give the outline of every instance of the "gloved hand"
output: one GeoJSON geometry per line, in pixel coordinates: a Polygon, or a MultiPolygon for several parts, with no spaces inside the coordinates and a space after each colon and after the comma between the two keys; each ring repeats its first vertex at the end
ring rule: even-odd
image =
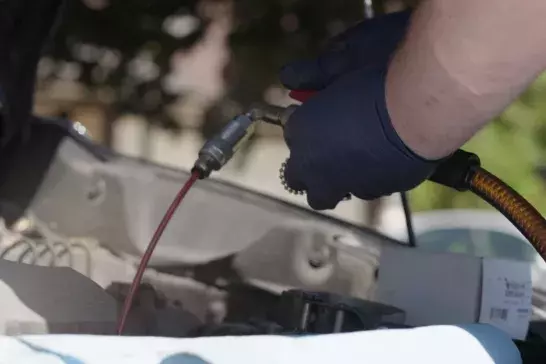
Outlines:
{"type": "Polygon", "coordinates": [[[364,22],[338,38],[326,53],[314,60],[294,63],[283,68],[280,80],[290,89],[320,90],[293,113],[285,127],[285,138],[290,151],[290,156],[285,169],[285,177],[289,186],[298,190],[306,190],[309,205],[316,210],[333,209],[341,199],[349,193],[359,198],[367,200],[414,188],[431,175],[438,163],[423,159],[408,148],[399,137],[391,123],[385,101],[385,78],[388,59],[403,35],[407,23],[408,13],[397,13],[368,23],[364,22]]]}

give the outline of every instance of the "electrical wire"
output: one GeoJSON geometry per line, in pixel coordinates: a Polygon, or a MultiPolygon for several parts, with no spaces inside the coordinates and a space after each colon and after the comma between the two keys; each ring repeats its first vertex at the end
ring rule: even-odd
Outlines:
{"type": "MultiPolygon", "coordinates": [[[[85,254],[86,272],[87,276],[91,278],[92,276],[93,270],[92,259],[92,254],[89,248],[86,244],[79,242],[75,241],[71,241],[70,244],[70,248],[73,249],[69,251],[72,256],[72,260],[73,258],[73,254],[72,252],[77,249],[79,249],[85,254]]],[[[59,258],[63,255],[59,254],[58,256],[59,258]]]]}
{"type": "Polygon", "coordinates": [[[141,259],[122,308],[122,311],[117,324],[117,334],[122,335],[125,327],[126,321],[142,279],[142,278],[157,244],[169,222],[186,195],[194,184],[200,177],[199,172],[193,171],[189,179],[180,190],[173,201],[162,219],[153,236],[146,250],[141,259]]]}
{"type": "Polygon", "coordinates": [[[408,243],[410,247],[417,247],[415,233],[413,225],[412,217],[412,213],[409,201],[408,194],[405,192],[401,192],[400,195],[402,203],[404,214],[406,226],[408,237],[408,243]]]}
{"type": "Polygon", "coordinates": [[[40,247],[41,251],[39,251],[36,249],[27,248],[19,257],[18,262],[22,263],[25,259],[27,255],[31,254],[31,253],[38,256],[33,259],[39,261],[45,256],[49,254],[50,256],[49,262],[47,265],[54,268],[57,264],[57,258],[55,250],[53,245],[49,243],[46,239],[33,239],[35,245],[36,243],[36,248],[40,247]]]}
{"type": "MultiPolygon", "coordinates": [[[[32,259],[29,263],[33,265],[37,264],[38,249],[35,243],[31,240],[23,237],[19,239],[13,243],[1,249],[0,255],[0,259],[7,259],[8,254],[13,251],[17,248],[22,246],[26,246],[28,250],[30,250],[33,254],[31,255],[32,259]]],[[[27,255],[25,250],[25,256],[20,255],[18,261],[20,263],[23,263],[24,257],[27,255]]]]}
{"type": "MultiPolygon", "coordinates": [[[[56,248],[60,246],[61,248],[59,252],[57,254],[58,259],[61,259],[64,255],[68,255],[68,267],[72,267],[74,263],[74,256],[73,252],[70,247],[70,245],[64,242],[60,241],[56,241],[53,243],[53,247],[56,248]]],[[[90,271],[92,267],[88,266],[88,271],[90,271]]]]}
{"type": "Polygon", "coordinates": [[[91,278],[93,269],[93,260],[92,253],[88,245],[76,239],[72,239],[68,240],[49,231],[46,225],[38,221],[33,217],[26,218],[31,224],[31,228],[26,228],[21,231],[8,229],[5,225],[5,221],[0,216],[0,259],[11,260],[20,263],[35,265],[54,267],[70,267],[77,270],[75,266],[74,256],[75,250],[81,250],[85,257],[85,270],[87,277],[91,278]],[[66,255],[68,264],[64,264],[61,260],[66,255]]]}

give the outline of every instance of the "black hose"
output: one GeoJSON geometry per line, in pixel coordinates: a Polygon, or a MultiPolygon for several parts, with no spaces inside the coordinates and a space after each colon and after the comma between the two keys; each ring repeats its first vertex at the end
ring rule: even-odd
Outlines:
{"type": "Polygon", "coordinates": [[[408,237],[408,242],[409,246],[413,247],[417,247],[415,233],[413,225],[411,208],[410,206],[408,194],[405,192],[401,192],[400,195],[402,203],[405,219],[406,226],[408,237]]]}

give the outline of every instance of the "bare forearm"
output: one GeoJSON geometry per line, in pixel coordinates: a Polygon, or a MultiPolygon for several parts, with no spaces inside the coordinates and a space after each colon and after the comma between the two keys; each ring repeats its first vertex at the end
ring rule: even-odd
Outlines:
{"type": "Polygon", "coordinates": [[[405,41],[392,60],[387,77],[387,104],[392,121],[400,136],[410,148],[424,157],[434,159],[448,155],[463,144],[491,119],[503,111],[546,67],[546,4],[545,0],[530,0],[523,2],[508,0],[426,0],[416,12],[405,41]]]}

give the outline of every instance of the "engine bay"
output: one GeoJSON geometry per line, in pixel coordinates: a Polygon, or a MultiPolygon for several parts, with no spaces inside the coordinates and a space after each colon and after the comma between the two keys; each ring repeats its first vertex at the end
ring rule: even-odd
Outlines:
{"type": "MultiPolygon", "coordinates": [[[[182,305],[203,322],[212,314],[206,307],[217,307],[211,311],[225,311],[224,317],[240,319],[253,307],[262,312],[285,291],[297,288],[355,296],[365,299],[373,290],[373,279],[381,244],[407,248],[406,244],[383,236],[371,230],[362,228],[253,192],[211,179],[200,184],[187,202],[192,214],[183,209],[176,214],[151,263],[149,278],[145,279],[150,288],[148,293],[157,296],[155,310],[168,309],[182,305]],[[244,303],[262,300],[260,305],[244,303]]],[[[52,267],[69,267],[83,274],[114,295],[119,303],[124,297],[138,258],[144,249],[147,238],[186,173],[114,154],[95,145],[75,130],[69,121],[36,118],[33,125],[39,138],[10,156],[9,164],[19,166],[4,176],[0,189],[2,225],[1,254],[4,259],[34,265],[52,267]]]]}
{"type": "MultiPolygon", "coordinates": [[[[172,223],[173,230],[167,233],[155,259],[147,270],[130,313],[125,334],[134,336],[189,337],[279,334],[315,334],[360,331],[407,327],[404,309],[374,301],[381,249],[412,249],[408,244],[388,238],[372,231],[215,180],[209,180],[197,185],[195,194],[187,203],[193,207],[192,217],[181,210],[172,223]],[[214,209],[216,215],[206,217],[214,209]]],[[[4,334],[57,333],[113,333],[116,317],[126,297],[146,237],[168,201],[149,196],[173,193],[186,173],[117,155],[93,144],[66,120],[36,119],[32,125],[40,131],[40,140],[26,145],[26,152],[13,154],[16,165],[25,167],[4,175],[0,188],[1,204],[0,254],[5,261],[17,262],[20,269],[31,266],[56,272],[55,285],[44,271],[32,273],[38,278],[31,279],[22,274],[9,275],[36,282],[42,289],[31,295],[20,295],[13,289],[19,299],[13,306],[14,312],[33,311],[15,319],[27,324],[15,325],[10,313],[4,314],[4,334]],[[77,287],[57,310],[64,311],[71,307],[88,307],[91,302],[103,302],[102,309],[74,312],[72,325],[53,310],[44,310],[41,301],[60,302],[57,298],[73,286],[77,287]],[[85,288],[83,284],[71,283],[73,275],[92,280],[95,289],[85,288]],[[77,320],[100,322],[99,326],[77,324],[77,320]],[[44,323],[38,326],[28,325],[29,320],[44,323]]],[[[542,350],[543,338],[533,327],[526,341],[518,341],[518,345],[533,353],[542,350]]],[[[4,281],[10,287],[18,286],[12,282],[4,281]]]]}

